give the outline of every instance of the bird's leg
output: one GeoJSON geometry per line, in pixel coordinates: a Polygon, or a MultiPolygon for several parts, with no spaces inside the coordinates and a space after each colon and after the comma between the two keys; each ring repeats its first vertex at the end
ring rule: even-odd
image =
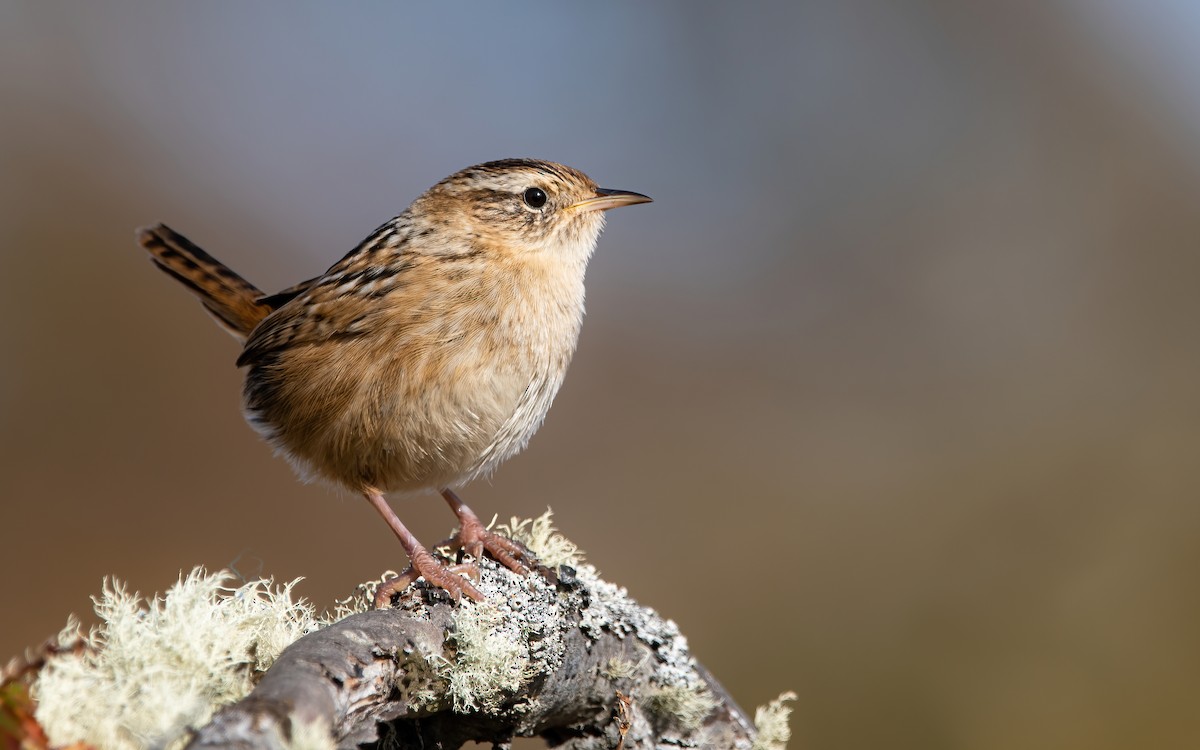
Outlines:
{"type": "Polygon", "coordinates": [[[522,576],[528,574],[531,568],[541,568],[532,552],[522,544],[487,529],[475,513],[451,490],[447,488],[440,492],[459,521],[459,528],[455,535],[438,546],[446,546],[452,549],[461,549],[477,561],[486,549],[498,562],[522,576]]]}
{"type": "Polygon", "coordinates": [[[430,553],[402,523],[379,490],[367,487],[363,492],[367,499],[384,519],[400,541],[410,560],[410,567],[398,576],[379,585],[375,597],[375,607],[379,610],[390,605],[392,596],[414,582],[419,576],[425,578],[430,584],[446,590],[456,601],[464,595],[481,602],[486,598],[467,580],[458,575],[456,569],[461,566],[448,567],[435,559],[430,553]]]}

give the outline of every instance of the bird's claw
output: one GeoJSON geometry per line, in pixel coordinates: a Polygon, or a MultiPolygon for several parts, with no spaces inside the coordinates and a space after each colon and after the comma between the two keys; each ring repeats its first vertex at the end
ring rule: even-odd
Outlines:
{"type": "Polygon", "coordinates": [[[477,581],[479,577],[478,565],[468,564],[444,565],[427,552],[420,550],[425,554],[417,554],[408,568],[395,577],[387,580],[380,584],[375,593],[374,605],[376,609],[384,609],[390,607],[393,597],[406,589],[421,576],[434,587],[445,590],[454,601],[459,601],[464,595],[476,601],[484,601],[486,597],[467,579],[463,577],[463,573],[477,581]]]}

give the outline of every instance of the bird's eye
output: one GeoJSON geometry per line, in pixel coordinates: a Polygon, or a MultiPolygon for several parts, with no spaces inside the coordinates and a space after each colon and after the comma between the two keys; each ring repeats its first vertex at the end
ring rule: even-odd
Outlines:
{"type": "Polygon", "coordinates": [[[542,189],[535,187],[526,189],[523,195],[524,202],[530,207],[535,209],[539,209],[547,203],[548,198],[546,194],[542,189]]]}

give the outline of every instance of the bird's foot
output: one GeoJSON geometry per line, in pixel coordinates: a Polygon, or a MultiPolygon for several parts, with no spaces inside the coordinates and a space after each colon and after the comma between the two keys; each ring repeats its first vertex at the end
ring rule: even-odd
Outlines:
{"type": "Polygon", "coordinates": [[[541,564],[535,554],[523,544],[486,528],[479,518],[451,490],[444,490],[443,495],[459,519],[460,527],[453,536],[439,544],[438,548],[447,548],[451,551],[461,551],[477,562],[486,551],[498,562],[519,575],[527,575],[534,570],[552,583],[557,583],[556,573],[541,564]]]}
{"type": "Polygon", "coordinates": [[[447,592],[453,600],[459,601],[464,595],[476,601],[482,601],[486,598],[468,579],[463,577],[463,572],[477,580],[479,576],[478,568],[474,565],[446,565],[436,559],[422,547],[413,554],[411,566],[397,576],[381,583],[376,590],[374,603],[375,609],[384,609],[390,607],[394,596],[402,592],[420,577],[424,578],[428,583],[447,592]]]}
{"type": "Polygon", "coordinates": [[[437,545],[438,548],[447,548],[452,552],[460,550],[477,562],[485,552],[489,554],[498,562],[520,575],[528,575],[532,569],[540,567],[536,557],[525,545],[489,530],[476,520],[475,523],[466,522],[453,536],[437,545]]]}

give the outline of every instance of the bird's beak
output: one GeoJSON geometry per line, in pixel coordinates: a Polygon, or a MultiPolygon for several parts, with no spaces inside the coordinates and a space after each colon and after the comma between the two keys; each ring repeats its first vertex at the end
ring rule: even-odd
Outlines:
{"type": "Polygon", "coordinates": [[[618,207],[650,202],[653,200],[644,194],[628,191],[596,188],[596,197],[583,200],[570,205],[568,209],[583,211],[603,211],[618,207]]]}

